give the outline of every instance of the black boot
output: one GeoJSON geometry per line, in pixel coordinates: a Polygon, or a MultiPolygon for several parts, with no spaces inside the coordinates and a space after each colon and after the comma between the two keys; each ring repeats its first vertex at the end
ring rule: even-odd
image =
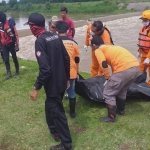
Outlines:
{"type": "Polygon", "coordinates": [[[12,77],[11,72],[10,70],[7,70],[7,74],[5,78],[3,79],[4,81],[7,80],[12,77]]]}
{"type": "Polygon", "coordinates": [[[117,114],[121,115],[125,115],[125,110],[124,112],[125,106],[125,100],[121,99],[117,97],[116,99],[117,109],[117,114]]]}
{"type": "Polygon", "coordinates": [[[16,69],[16,74],[15,72],[14,78],[17,78],[19,74],[19,69],[16,69]]]}
{"type": "Polygon", "coordinates": [[[75,112],[76,98],[69,98],[69,103],[70,107],[69,114],[71,118],[75,118],[76,117],[75,112]]]}
{"type": "Polygon", "coordinates": [[[117,121],[116,116],[116,111],[117,107],[116,106],[112,106],[107,104],[108,116],[102,117],[100,117],[100,121],[101,120],[105,122],[116,122],[117,121]]]}

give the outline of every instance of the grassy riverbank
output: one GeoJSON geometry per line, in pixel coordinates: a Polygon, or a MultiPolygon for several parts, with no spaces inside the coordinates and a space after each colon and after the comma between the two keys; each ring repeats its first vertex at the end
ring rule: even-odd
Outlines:
{"type": "Polygon", "coordinates": [[[26,13],[37,12],[50,14],[48,13],[59,13],[60,8],[63,6],[67,7],[69,9],[69,13],[100,13],[105,15],[106,14],[115,14],[128,12],[132,12],[135,10],[127,10],[125,9],[126,5],[120,9],[118,7],[118,3],[112,3],[108,1],[104,0],[105,1],[93,2],[85,2],[67,3],[48,3],[48,2],[44,4],[36,4],[28,3],[23,5],[18,3],[12,7],[11,7],[8,5],[4,6],[0,6],[1,11],[5,11],[7,12],[14,11],[26,13]]]}
{"type": "MultiPolygon", "coordinates": [[[[31,101],[29,98],[29,94],[33,88],[33,84],[38,74],[38,66],[36,62],[32,61],[19,59],[20,67],[22,66],[26,67],[20,69],[20,75],[17,79],[12,78],[4,82],[0,80],[0,129],[0,150],[48,150],[51,145],[56,144],[50,135],[45,121],[44,106],[45,95],[43,88],[39,93],[37,101],[31,101]]],[[[99,117],[107,114],[105,105],[100,103],[91,102],[77,95],[77,103],[76,107],[77,115],[76,119],[70,119],[69,115],[66,112],[72,137],[74,150],[141,150],[150,150],[149,140],[150,142],[150,132],[149,128],[150,120],[149,102],[143,99],[138,100],[134,100],[128,99],[126,105],[126,116],[117,116],[119,122],[115,123],[104,123],[99,121],[99,117]]],[[[0,79],[2,79],[5,75],[5,66],[2,64],[0,64],[1,71],[0,72],[0,79]]],[[[65,110],[67,111],[69,108],[68,104],[68,100],[63,100],[65,110]]],[[[12,72],[14,75],[14,68],[13,63],[11,58],[11,64],[12,72]]],[[[85,73],[81,73],[85,78],[89,78],[89,74],[85,73]]]]}

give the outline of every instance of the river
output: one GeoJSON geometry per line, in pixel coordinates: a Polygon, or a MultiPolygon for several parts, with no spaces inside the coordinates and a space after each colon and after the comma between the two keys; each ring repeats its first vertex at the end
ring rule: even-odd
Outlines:
{"type": "MultiPolygon", "coordinates": [[[[141,13],[136,13],[132,13],[119,15],[112,15],[104,17],[98,17],[94,15],[91,18],[95,20],[102,20],[104,24],[105,25],[106,25],[111,32],[113,40],[115,45],[119,45],[124,47],[127,49],[136,56],[137,54],[138,49],[137,45],[138,35],[139,31],[142,26],[141,20],[139,18],[141,13]]],[[[91,56],[91,50],[89,46],[87,53],[83,48],[84,44],[85,34],[87,26],[87,24],[85,20],[86,16],[82,17],[85,19],[78,19],[77,15],[75,18],[75,15],[73,20],[74,20],[76,25],[80,24],[76,29],[75,39],[77,42],[79,46],[81,57],[80,67],[80,71],[89,72],[90,72],[91,56]]],[[[34,54],[34,44],[35,38],[32,36],[27,36],[29,37],[24,37],[20,38],[20,50],[18,53],[18,57],[26,59],[36,60],[34,54]]],[[[30,27],[22,25],[27,21],[27,17],[23,16],[19,17],[14,17],[16,21],[17,29],[27,29],[30,27]]],[[[45,17],[47,22],[49,20],[48,17],[45,17]]]]}

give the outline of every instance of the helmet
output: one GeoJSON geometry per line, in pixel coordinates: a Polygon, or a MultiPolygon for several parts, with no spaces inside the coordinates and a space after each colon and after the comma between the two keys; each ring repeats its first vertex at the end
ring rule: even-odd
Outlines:
{"type": "Polygon", "coordinates": [[[146,19],[150,20],[150,10],[146,10],[142,13],[142,17],[139,19],[146,20],[144,19],[148,20],[146,19]]]}

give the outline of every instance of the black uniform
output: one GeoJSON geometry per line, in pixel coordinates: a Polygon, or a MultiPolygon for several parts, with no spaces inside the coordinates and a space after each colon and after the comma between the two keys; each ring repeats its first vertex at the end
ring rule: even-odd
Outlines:
{"type": "Polygon", "coordinates": [[[39,66],[39,74],[37,78],[37,80],[34,85],[35,89],[39,89],[44,85],[46,96],[45,108],[46,118],[47,123],[49,127],[51,133],[58,133],[62,143],[65,147],[70,147],[72,142],[68,126],[67,118],[66,117],[62,102],[63,95],[65,90],[66,90],[67,84],[68,79],[69,81],[70,75],[70,59],[68,54],[59,36],[50,32],[44,32],[35,42],[35,53],[39,66]]]}

